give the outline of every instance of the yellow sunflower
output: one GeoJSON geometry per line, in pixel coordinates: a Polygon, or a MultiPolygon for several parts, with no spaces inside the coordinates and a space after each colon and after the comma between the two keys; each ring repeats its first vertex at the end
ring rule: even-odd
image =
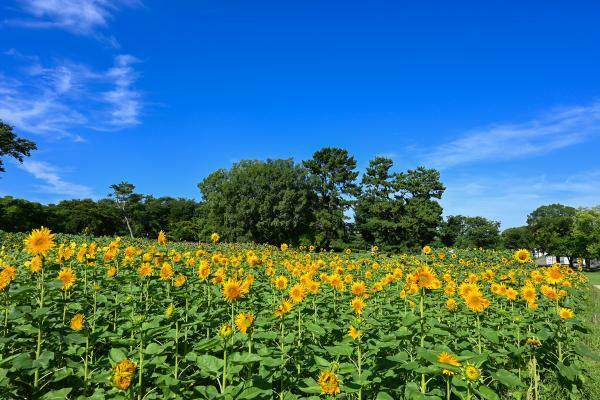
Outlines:
{"type": "Polygon", "coordinates": [[[29,234],[25,240],[25,247],[27,252],[32,255],[40,255],[45,256],[51,248],[52,249],[55,245],[54,240],[54,236],[48,228],[42,227],[39,229],[35,229],[29,234]]]}
{"type": "Polygon", "coordinates": [[[331,395],[335,395],[340,393],[340,381],[338,377],[334,372],[330,371],[321,371],[319,377],[318,382],[321,388],[322,394],[331,395]]]}

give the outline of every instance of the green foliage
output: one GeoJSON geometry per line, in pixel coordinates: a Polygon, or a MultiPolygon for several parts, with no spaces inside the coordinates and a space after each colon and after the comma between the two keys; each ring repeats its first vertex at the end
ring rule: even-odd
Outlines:
{"type": "Polygon", "coordinates": [[[13,127],[5,123],[0,118],[0,172],[5,172],[2,157],[7,156],[14,157],[17,161],[22,163],[24,158],[30,156],[31,151],[36,150],[37,148],[36,144],[29,140],[17,137],[13,131],[13,127]]]}
{"type": "Polygon", "coordinates": [[[483,217],[468,217],[460,215],[455,216],[448,216],[446,221],[440,225],[440,239],[443,244],[448,247],[471,248],[483,247],[486,248],[495,248],[500,244],[499,222],[489,220],[483,217]]]}
{"type": "Polygon", "coordinates": [[[528,228],[532,231],[534,247],[548,254],[572,256],[575,254],[572,240],[573,224],[576,212],[575,208],[558,204],[552,204],[539,207],[530,214],[527,219],[528,228]]]}
{"type": "Polygon", "coordinates": [[[507,229],[502,232],[501,237],[502,244],[504,248],[516,250],[517,249],[532,249],[535,247],[534,244],[533,237],[530,230],[526,225],[521,227],[516,227],[507,229]]]}
{"type": "Polygon", "coordinates": [[[301,238],[310,236],[310,227],[314,220],[313,210],[315,200],[305,169],[289,160],[245,161],[236,164],[229,170],[219,170],[209,176],[198,185],[202,195],[203,202],[199,211],[199,216],[195,221],[199,229],[201,239],[208,240],[211,232],[218,232],[224,240],[264,243],[298,243],[301,238]]]}

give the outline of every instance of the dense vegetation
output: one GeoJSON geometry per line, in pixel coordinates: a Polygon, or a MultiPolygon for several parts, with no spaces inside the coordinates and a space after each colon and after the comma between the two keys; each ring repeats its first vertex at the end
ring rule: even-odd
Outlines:
{"type": "Polygon", "coordinates": [[[427,244],[461,248],[519,248],[536,249],[552,255],[569,257],[572,264],[577,258],[600,258],[600,209],[581,209],[555,204],[540,207],[529,215],[526,226],[508,229],[500,233],[500,224],[482,217],[452,215],[443,220],[440,202],[445,190],[438,171],[422,167],[402,172],[394,172],[393,160],[382,157],[375,157],[361,175],[356,169],[356,161],[345,149],[325,148],[314,153],[311,159],[296,164],[292,159],[259,161],[247,160],[236,163],[229,169],[220,169],[212,173],[198,184],[202,200],[165,197],[158,198],[136,192],[133,184],[125,182],[113,185],[107,197],[99,200],[86,199],[68,200],[46,205],[10,197],[0,198],[0,230],[11,232],[25,232],[43,225],[57,232],[98,236],[127,235],[131,237],[155,237],[162,228],[175,240],[206,241],[212,232],[217,231],[229,242],[249,242],[275,244],[287,243],[339,250],[346,248],[369,249],[374,245],[391,252],[414,251],[427,244]]]}
{"type": "MultiPolygon", "coordinates": [[[[324,398],[441,400],[446,399],[592,399],[595,384],[589,381],[589,358],[596,358],[585,345],[588,329],[584,324],[585,307],[589,289],[585,276],[569,266],[536,267],[527,251],[457,250],[423,248],[420,253],[389,256],[376,251],[331,253],[287,246],[171,243],[161,231],[156,241],[124,238],[92,239],[74,236],[54,236],[44,229],[25,234],[0,234],[0,294],[2,298],[0,353],[0,397],[26,399],[272,399],[324,398]]],[[[214,243],[220,235],[212,233],[214,243]]]]}

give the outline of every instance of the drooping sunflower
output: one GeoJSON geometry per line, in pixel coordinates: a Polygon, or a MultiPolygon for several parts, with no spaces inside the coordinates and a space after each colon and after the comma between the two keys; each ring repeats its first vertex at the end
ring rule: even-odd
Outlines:
{"type": "Polygon", "coordinates": [[[446,364],[457,367],[461,366],[460,362],[456,357],[451,354],[446,352],[441,352],[443,353],[440,353],[437,359],[438,363],[446,364]]]}
{"type": "Polygon", "coordinates": [[[25,240],[25,248],[28,253],[35,256],[40,255],[45,256],[55,245],[54,240],[54,236],[49,229],[42,226],[40,229],[35,229],[29,234],[25,240]]]}
{"type": "Polygon", "coordinates": [[[471,311],[478,312],[482,312],[490,306],[490,302],[479,292],[472,292],[465,298],[465,302],[467,306],[471,311]]]}
{"type": "Polygon", "coordinates": [[[69,267],[65,267],[59,271],[58,278],[62,283],[62,287],[60,287],[64,290],[68,290],[75,284],[76,280],[76,275],[74,271],[70,268],[69,267]]]}
{"type": "Polygon", "coordinates": [[[116,364],[114,369],[113,380],[116,387],[121,390],[125,390],[129,388],[131,384],[137,367],[135,363],[128,359],[125,359],[116,364]]]}
{"type": "Polygon", "coordinates": [[[160,230],[158,234],[157,243],[160,245],[166,245],[167,243],[167,237],[164,231],[162,230],[160,230]]]}
{"type": "Polygon", "coordinates": [[[224,298],[228,301],[237,301],[248,293],[247,288],[243,285],[244,284],[236,279],[229,278],[223,285],[222,288],[222,294],[224,298]]]}
{"type": "Polygon", "coordinates": [[[248,313],[241,313],[236,316],[235,320],[235,324],[238,329],[243,333],[246,333],[249,328],[253,325],[255,318],[254,314],[248,313]]]}
{"type": "Polygon", "coordinates": [[[332,371],[321,371],[319,377],[318,382],[321,388],[322,394],[331,395],[335,395],[340,393],[340,381],[337,375],[332,371]]]}
{"type": "Polygon", "coordinates": [[[176,287],[180,287],[184,285],[185,284],[187,279],[185,275],[181,274],[179,274],[175,279],[174,284],[176,287]]]}
{"type": "Polygon", "coordinates": [[[292,310],[293,304],[290,300],[283,300],[276,310],[275,313],[276,316],[281,318],[286,314],[292,310]]]}
{"type": "Polygon", "coordinates": [[[525,249],[519,249],[513,254],[514,259],[521,263],[526,263],[530,261],[531,261],[531,255],[529,251],[525,249]]]}
{"type": "Polygon", "coordinates": [[[354,340],[356,340],[362,336],[362,332],[356,328],[352,325],[350,325],[348,335],[349,336],[354,340]]]}
{"type": "Polygon", "coordinates": [[[365,301],[360,297],[356,297],[351,300],[351,305],[354,311],[357,315],[361,315],[363,312],[366,305],[365,301]]]}
{"type": "Polygon", "coordinates": [[[80,331],[83,329],[85,322],[85,318],[83,314],[79,313],[75,315],[71,318],[70,324],[70,328],[75,331],[80,331]]]}

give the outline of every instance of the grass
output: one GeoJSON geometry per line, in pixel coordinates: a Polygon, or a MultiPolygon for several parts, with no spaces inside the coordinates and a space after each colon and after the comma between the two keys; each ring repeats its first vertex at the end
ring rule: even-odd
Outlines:
{"type": "Polygon", "coordinates": [[[584,272],[584,276],[585,275],[588,277],[590,284],[595,285],[600,285],[600,270],[596,270],[598,271],[590,272],[584,272]]]}
{"type": "MultiPolygon", "coordinates": [[[[590,285],[590,294],[587,301],[588,302],[584,317],[586,324],[590,330],[590,334],[583,337],[583,343],[588,347],[596,354],[600,354],[600,290],[590,285]]],[[[589,371],[591,380],[585,385],[590,399],[600,399],[600,362],[589,360],[589,371]]],[[[600,285],[600,271],[586,273],[592,285],[600,285]]]]}

